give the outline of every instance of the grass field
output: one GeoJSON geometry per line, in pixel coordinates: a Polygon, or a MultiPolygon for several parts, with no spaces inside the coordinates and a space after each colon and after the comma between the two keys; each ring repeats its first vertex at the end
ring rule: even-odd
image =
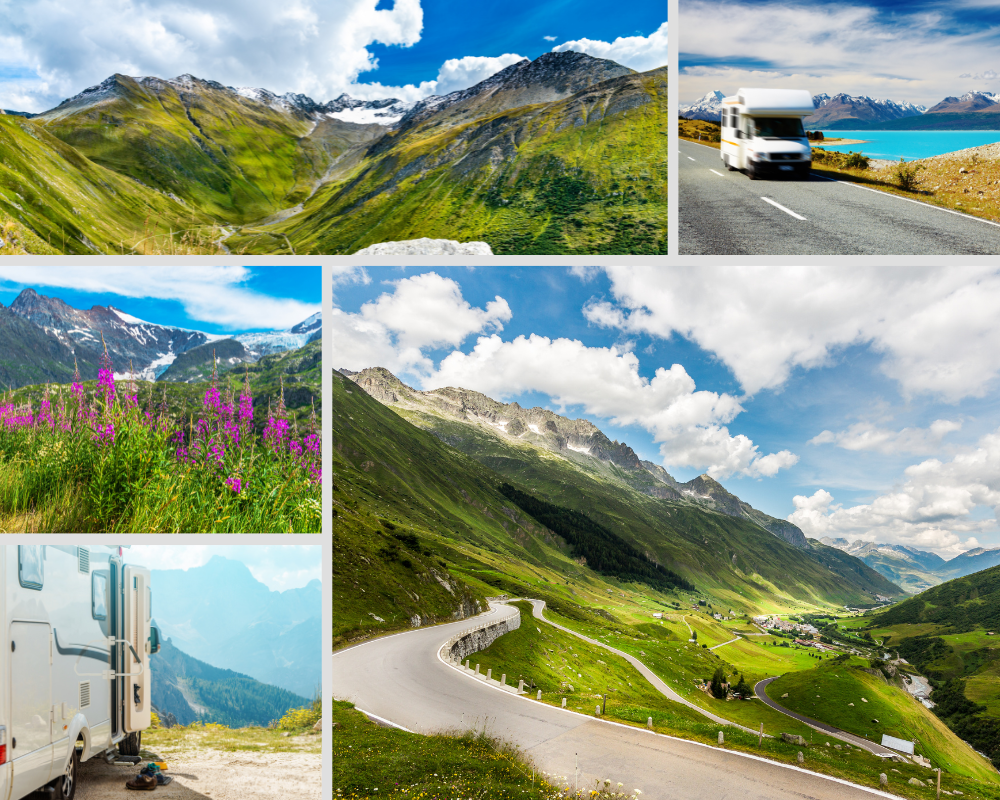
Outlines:
{"type": "Polygon", "coordinates": [[[37,412],[31,386],[0,403],[0,529],[9,531],[80,532],[317,532],[321,529],[319,420],[312,416],[301,433],[295,425],[296,415],[284,408],[283,397],[265,424],[254,424],[253,396],[248,372],[238,400],[227,391],[221,392],[215,379],[202,385],[203,398],[187,415],[172,414],[165,393],[154,399],[151,384],[140,390],[138,381],[116,382],[109,358],[104,354],[98,382],[81,382],[78,374],[71,389],[43,387],[37,412]]]}
{"type": "Polygon", "coordinates": [[[353,800],[373,797],[404,798],[488,797],[493,800],[549,800],[555,797],[557,788],[543,781],[541,775],[533,775],[532,765],[514,748],[480,733],[464,732],[426,736],[378,726],[368,720],[349,703],[334,701],[332,710],[333,730],[331,745],[333,761],[333,797],[353,800]]]}

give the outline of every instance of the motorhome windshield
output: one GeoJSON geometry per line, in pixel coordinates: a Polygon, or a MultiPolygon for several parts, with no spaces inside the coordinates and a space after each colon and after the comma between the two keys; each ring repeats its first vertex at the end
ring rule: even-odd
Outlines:
{"type": "Polygon", "coordinates": [[[754,133],[755,137],[786,139],[805,137],[803,126],[800,118],[755,118],[753,120],[754,133]]]}

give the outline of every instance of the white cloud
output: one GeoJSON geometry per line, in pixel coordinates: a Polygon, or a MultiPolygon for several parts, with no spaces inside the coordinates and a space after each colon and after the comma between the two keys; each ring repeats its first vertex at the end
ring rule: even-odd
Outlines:
{"type": "Polygon", "coordinates": [[[370,284],[371,280],[370,276],[364,267],[354,266],[340,266],[336,265],[332,267],[332,284],[335,290],[339,286],[350,284],[361,284],[366,285],[370,284]]]}
{"type": "MultiPolygon", "coordinates": [[[[245,267],[209,267],[187,266],[155,267],[31,267],[30,276],[23,267],[0,266],[0,278],[40,290],[44,287],[69,288],[87,292],[119,294],[126,297],[174,300],[180,302],[190,317],[234,330],[264,328],[283,329],[294,325],[320,310],[320,303],[311,304],[292,299],[269,296],[251,290],[241,285],[251,277],[251,271],[245,267]]],[[[295,280],[295,267],[284,268],[289,281],[295,280]]],[[[316,271],[307,267],[302,272],[311,280],[316,271]]],[[[317,296],[321,288],[317,280],[317,296]]]]}
{"type": "Polygon", "coordinates": [[[532,334],[504,342],[499,336],[481,337],[468,355],[458,350],[448,355],[433,374],[422,378],[424,387],[459,386],[499,398],[508,398],[524,392],[538,392],[548,395],[559,408],[582,406],[588,414],[611,420],[616,425],[639,425],[653,434],[665,466],[698,468],[719,479],[736,474],[753,477],[772,476],[781,468],[793,465],[799,458],[787,451],[762,456],[754,443],[743,435],[732,436],[723,424],[731,421],[742,409],[736,397],[696,389],[694,381],[680,364],[658,369],[649,381],[640,375],[637,355],[617,347],[589,347],[577,340],[549,338],[532,334]]]}
{"type": "Polygon", "coordinates": [[[583,39],[564,42],[552,48],[554,52],[567,51],[581,52],[597,58],[610,59],[640,72],[662,67],[667,65],[667,35],[668,23],[664,22],[659,28],[648,36],[620,37],[609,43],[601,40],[583,39]]]}
{"type": "Polygon", "coordinates": [[[255,578],[274,592],[303,587],[313,580],[322,580],[322,549],[316,545],[165,545],[138,545],[124,550],[124,562],[160,570],[189,569],[202,566],[216,555],[244,563],[255,578]]]}
{"type": "Polygon", "coordinates": [[[512,318],[508,303],[499,296],[482,308],[470,306],[455,281],[429,273],[392,282],[393,290],[364,305],[354,314],[336,308],[330,321],[334,345],[334,366],[357,370],[380,365],[426,390],[454,385],[502,399],[528,392],[547,394],[558,408],[582,406],[588,413],[621,425],[638,425],[652,433],[667,466],[697,467],[718,478],[736,474],[756,477],[773,475],[797,462],[798,457],[787,451],[765,455],[744,435],[731,436],[726,426],[743,410],[737,397],[697,390],[693,380],[679,363],[659,370],[648,380],[640,375],[640,362],[627,342],[611,348],[589,347],[574,339],[551,339],[533,334],[504,341],[498,333],[480,335],[471,353],[453,350],[435,367],[426,350],[459,346],[470,334],[502,330],[502,323],[512,318]]]}
{"type": "Polygon", "coordinates": [[[525,59],[521,55],[507,53],[497,57],[467,56],[463,58],[446,60],[440,69],[433,90],[434,94],[442,95],[474,85],[515,63],[525,59]]]}
{"type": "Polygon", "coordinates": [[[929,394],[953,403],[967,396],[984,396],[1000,372],[1000,314],[1000,270],[987,266],[938,268],[702,267],[697,270],[660,267],[608,267],[614,301],[592,300],[584,310],[591,323],[667,338],[676,332],[714,354],[730,369],[747,393],[781,386],[794,368],[811,369],[834,363],[841,348],[864,343],[883,355],[882,370],[899,384],[904,395],[929,394]]]}
{"type": "Polygon", "coordinates": [[[557,40],[557,36],[551,36],[547,35],[542,38],[546,41],[552,42],[557,40]]]}
{"type": "Polygon", "coordinates": [[[964,73],[958,77],[963,78],[969,78],[977,80],[993,81],[1000,77],[996,71],[990,69],[980,73],[964,73]]]}
{"type": "Polygon", "coordinates": [[[1000,511],[1000,429],[982,437],[975,447],[969,448],[948,461],[929,459],[906,468],[902,484],[868,503],[849,507],[834,503],[830,493],[820,488],[811,497],[797,496],[793,500],[796,510],[787,518],[810,536],[817,537],[827,535],[909,545],[950,555],[978,546],[975,534],[995,529],[997,515],[1000,511]],[[977,519],[973,513],[979,507],[993,508],[994,519],[977,519]]]}
{"type": "Polygon", "coordinates": [[[209,5],[192,0],[151,0],[139,4],[128,0],[88,0],[79,4],[46,0],[11,0],[3,8],[8,53],[16,50],[20,58],[14,63],[33,69],[39,76],[34,110],[39,111],[115,73],[172,77],[185,72],[237,86],[262,86],[279,92],[296,91],[327,100],[355,85],[359,76],[378,67],[370,46],[374,43],[407,47],[420,40],[424,14],[419,0],[397,0],[389,9],[377,9],[378,0],[293,0],[275,4],[260,0],[217,0],[209,5]]]}
{"type": "Polygon", "coordinates": [[[470,335],[489,329],[502,330],[502,323],[510,319],[511,312],[506,300],[498,296],[483,308],[472,307],[463,297],[458,283],[432,272],[392,282],[393,291],[384,293],[375,300],[364,304],[357,313],[347,313],[335,308],[330,324],[333,338],[335,366],[353,369],[382,366],[394,372],[430,373],[433,362],[421,351],[425,348],[457,347],[470,335]]]}
{"type": "Polygon", "coordinates": [[[983,24],[971,32],[955,33],[968,27],[952,21],[957,9],[941,3],[933,10],[915,6],[912,11],[900,6],[885,14],[874,6],[859,4],[790,4],[781,0],[758,2],[723,0],[686,0],[681,6],[683,60],[696,64],[702,58],[706,64],[682,69],[680,101],[690,102],[715,89],[730,94],[741,86],[768,86],[778,88],[806,88],[814,94],[843,92],[932,105],[948,95],[957,95],[976,87],[959,85],[954,75],[990,81],[997,79],[973,75],[996,52],[996,28],[983,24]],[[723,66],[736,54],[741,62],[754,62],[767,67],[750,69],[723,66]],[[725,19],[726,36],[718,36],[719,19],[725,19]]]}
{"type": "Polygon", "coordinates": [[[863,451],[872,450],[888,454],[897,453],[906,453],[923,454],[935,452],[940,446],[945,435],[961,429],[962,422],[940,419],[931,423],[927,428],[909,427],[896,431],[874,425],[868,422],[855,423],[845,430],[836,433],[826,430],[809,440],[808,444],[821,444],[832,443],[844,449],[855,451],[863,451]]]}

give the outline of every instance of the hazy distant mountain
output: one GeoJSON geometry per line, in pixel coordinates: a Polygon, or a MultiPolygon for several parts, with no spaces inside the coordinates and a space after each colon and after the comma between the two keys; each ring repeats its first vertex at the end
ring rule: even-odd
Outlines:
{"type": "Polygon", "coordinates": [[[902,545],[868,542],[860,539],[850,543],[845,539],[824,537],[818,541],[856,556],[883,575],[912,593],[918,592],[952,579],[965,576],[1000,564],[1000,548],[989,549],[977,548],[968,551],[947,561],[934,553],[902,545]]]}
{"type": "Polygon", "coordinates": [[[215,667],[230,669],[311,698],[321,682],[321,584],[317,579],[301,588],[275,592],[257,580],[242,562],[215,556],[205,565],[187,570],[153,570],[154,613],[162,631],[187,653],[215,667]]]}
{"type": "Polygon", "coordinates": [[[162,643],[160,652],[151,659],[152,683],[152,703],[163,720],[170,714],[182,726],[198,720],[221,723],[231,727],[266,726],[273,720],[280,719],[288,709],[305,707],[310,699],[233,671],[214,667],[183,652],[168,639],[162,643]]]}

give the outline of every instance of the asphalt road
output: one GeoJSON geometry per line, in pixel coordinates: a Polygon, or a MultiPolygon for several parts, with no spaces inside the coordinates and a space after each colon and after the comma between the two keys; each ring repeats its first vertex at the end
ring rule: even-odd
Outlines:
{"type": "Polygon", "coordinates": [[[806,716],[799,714],[784,707],[777,703],[769,697],[766,691],[766,687],[777,678],[773,677],[758,682],[753,688],[758,698],[774,709],[811,727],[815,730],[844,741],[878,755],[888,756],[897,755],[895,752],[876,743],[806,716]]]}
{"type": "Polygon", "coordinates": [[[807,181],[780,179],[751,181],[744,173],[728,171],[722,164],[718,149],[683,140],[679,141],[679,253],[684,254],[743,254],[747,255],[804,254],[848,255],[969,254],[1000,254],[1000,225],[852,184],[813,176],[807,181]]]}
{"type": "Polygon", "coordinates": [[[839,800],[894,796],[766,760],[581,715],[507,693],[441,661],[437,651],[450,635],[510,612],[496,608],[474,619],[411,631],[369,641],[333,654],[333,693],[336,698],[351,701],[361,710],[409,730],[424,733],[486,727],[490,733],[518,744],[541,771],[567,777],[571,787],[575,780],[575,765],[579,764],[581,788],[592,787],[594,780],[607,778],[641,790],[648,800],[805,800],[839,800]]]}

